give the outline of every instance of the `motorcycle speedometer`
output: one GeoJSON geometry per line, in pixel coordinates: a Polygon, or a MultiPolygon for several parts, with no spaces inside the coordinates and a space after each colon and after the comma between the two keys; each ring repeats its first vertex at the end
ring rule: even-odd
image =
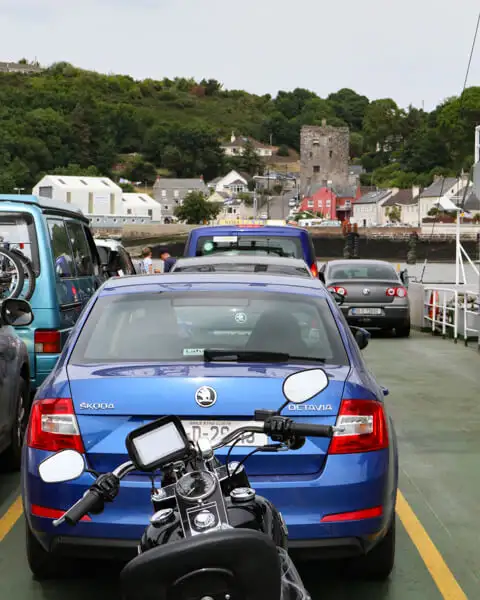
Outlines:
{"type": "Polygon", "coordinates": [[[213,474],[207,471],[194,471],[184,475],[176,484],[176,490],[178,495],[186,500],[201,500],[207,498],[216,490],[217,480],[213,474]]]}

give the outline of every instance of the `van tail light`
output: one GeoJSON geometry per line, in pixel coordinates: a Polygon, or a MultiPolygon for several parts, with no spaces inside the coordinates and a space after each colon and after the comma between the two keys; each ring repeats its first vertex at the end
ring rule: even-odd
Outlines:
{"type": "Polygon", "coordinates": [[[53,330],[36,330],[34,334],[34,347],[35,353],[51,353],[55,354],[61,352],[61,335],[59,331],[53,330]]]}
{"type": "Polygon", "coordinates": [[[398,297],[403,298],[407,297],[407,292],[406,288],[402,287],[391,287],[386,290],[386,295],[390,297],[398,297]]]}
{"type": "Polygon", "coordinates": [[[31,410],[27,435],[27,445],[31,448],[54,452],[66,449],[73,449],[83,454],[85,450],[75,414],[72,400],[68,398],[58,398],[56,399],[42,399],[34,401],[31,410]]]}
{"type": "Polygon", "coordinates": [[[310,268],[311,271],[314,277],[318,277],[318,269],[316,264],[314,263],[313,263],[310,268]]]}
{"type": "Polygon", "coordinates": [[[383,404],[375,400],[353,399],[344,399],[341,404],[336,426],[343,427],[344,431],[334,433],[328,452],[330,454],[344,454],[374,451],[388,448],[389,443],[386,417],[383,404]]]}
{"type": "Polygon", "coordinates": [[[338,293],[339,294],[345,296],[347,296],[347,291],[344,287],[334,286],[329,286],[328,289],[329,291],[338,293]]]}

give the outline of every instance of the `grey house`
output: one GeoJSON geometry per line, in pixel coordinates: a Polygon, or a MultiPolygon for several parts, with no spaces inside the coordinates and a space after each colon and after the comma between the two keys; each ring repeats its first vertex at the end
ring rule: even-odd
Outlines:
{"type": "Polygon", "coordinates": [[[186,195],[193,191],[199,191],[208,196],[209,192],[207,186],[202,178],[175,179],[173,178],[157,178],[153,188],[153,195],[155,200],[161,205],[162,211],[162,219],[174,217],[174,211],[177,206],[181,205],[186,195]]]}

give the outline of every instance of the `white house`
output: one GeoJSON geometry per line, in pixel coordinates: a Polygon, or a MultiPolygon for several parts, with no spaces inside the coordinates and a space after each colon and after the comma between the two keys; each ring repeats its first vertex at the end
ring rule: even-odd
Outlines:
{"type": "Polygon", "coordinates": [[[419,202],[420,186],[413,186],[409,189],[400,189],[383,203],[383,212],[381,224],[391,223],[390,212],[395,206],[399,212],[400,222],[410,225],[414,227],[420,226],[419,207],[419,202]]]}
{"type": "Polygon", "coordinates": [[[463,178],[445,177],[437,177],[432,184],[421,193],[420,198],[419,206],[420,222],[427,216],[429,211],[438,204],[441,198],[450,198],[455,197],[458,193],[466,184],[468,180],[468,176],[463,178]]]}
{"type": "Polygon", "coordinates": [[[34,186],[32,191],[33,195],[49,198],[71,204],[81,210],[86,215],[123,215],[122,198],[122,189],[110,179],[106,177],[67,176],[50,174],[45,176],[34,186]]]}
{"type": "Polygon", "coordinates": [[[278,151],[277,147],[261,143],[254,139],[255,138],[241,136],[237,138],[233,131],[229,142],[221,143],[221,148],[227,156],[241,156],[243,153],[247,142],[250,142],[256,154],[261,157],[271,157],[274,153],[278,151]]]}
{"type": "Polygon", "coordinates": [[[152,221],[159,222],[161,221],[162,209],[160,204],[147,194],[141,193],[123,193],[122,198],[123,214],[133,216],[150,217],[152,221]]]}
{"type": "Polygon", "coordinates": [[[248,184],[247,179],[235,170],[233,170],[223,177],[218,177],[209,183],[207,186],[217,192],[241,193],[248,192],[248,184]]]}
{"type": "Polygon", "coordinates": [[[383,206],[388,199],[398,190],[393,190],[387,189],[370,192],[361,197],[353,203],[353,218],[350,220],[354,223],[356,223],[361,227],[373,227],[381,225],[384,219],[384,210],[383,206]]]}

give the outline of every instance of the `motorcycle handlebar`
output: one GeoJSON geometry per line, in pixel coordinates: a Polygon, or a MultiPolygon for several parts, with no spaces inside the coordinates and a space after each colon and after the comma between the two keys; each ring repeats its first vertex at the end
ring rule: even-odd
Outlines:
{"type": "Polygon", "coordinates": [[[78,501],[58,520],[53,522],[54,527],[62,523],[62,522],[66,522],[70,525],[74,526],[85,516],[91,511],[98,510],[100,503],[103,503],[103,499],[100,494],[100,493],[95,490],[89,489],[82,498],[78,501]]]}

